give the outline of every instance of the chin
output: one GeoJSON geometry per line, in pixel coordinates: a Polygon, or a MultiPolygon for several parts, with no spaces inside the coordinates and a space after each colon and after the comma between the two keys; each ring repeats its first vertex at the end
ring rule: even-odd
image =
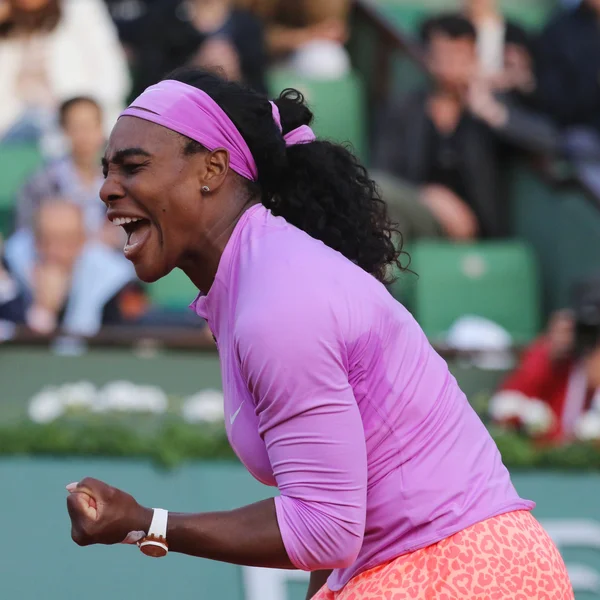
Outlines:
{"type": "Polygon", "coordinates": [[[149,284],[156,282],[169,274],[170,270],[166,268],[162,269],[160,264],[156,263],[149,265],[142,262],[136,262],[134,266],[137,276],[142,282],[149,284]]]}

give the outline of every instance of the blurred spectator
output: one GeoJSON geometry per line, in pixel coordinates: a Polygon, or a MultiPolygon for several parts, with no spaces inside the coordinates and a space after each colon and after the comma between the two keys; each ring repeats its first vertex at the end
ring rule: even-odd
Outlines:
{"type": "Polygon", "coordinates": [[[384,198],[391,204],[396,204],[396,212],[404,213],[399,220],[401,226],[419,230],[417,234],[426,234],[435,229],[453,240],[470,240],[480,237],[504,235],[506,219],[500,197],[495,138],[488,127],[468,111],[468,92],[477,70],[476,33],[472,24],[461,16],[445,15],[428,20],[422,27],[422,38],[426,48],[426,57],[433,85],[430,89],[423,89],[398,102],[393,102],[383,116],[375,150],[375,166],[386,173],[385,178],[375,177],[380,184],[385,181],[383,188],[384,198]],[[417,197],[401,197],[396,194],[390,175],[419,186],[417,197]]]}
{"type": "Polygon", "coordinates": [[[538,96],[543,107],[565,130],[568,146],[578,177],[594,194],[600,202],[600,82],[600,0],[583,0],[580,5],[560,13],[547,26],[541,38],[540,49],[539,92],[538,96]]]}
{"type": "Polygon", "coordinates": [[[34,224],[35,245],[29,244],[25,238],[19,237],[8,240],[6,247],[6,262],[14,276],[26,290],[27,300],[26,322],[32,329],[42,333],[51,333],[60,325],[69,333],[87,335],[95,334],[101,325],[134,322],[147,311],[147,302],[143,291],[136,279],[133,267],[124,257],[96,242],[87,242],[83,209],[71,202],[58,198],[45,201],[37,211],[34,224]]]}
{"type": "Polygon", "coordinates": [[[266,93],[265,73],[267,62],[262,25],[259,19],[251,13],[234,7],[231,0],[161,0],[153,4],[141,25],[139,51],[139,60],[137,64],[136,91],[141,92],[144,88],[157,82],[166,74],[176,68],[186,64],[211,68],[220,68],[226,77],[236,80],[242,80],[258,91],[266,93]]]}
{"type": "Polygon", "coordinates": [[[289,59],[287,65],[306,77],[335,78],[345,75],[351,66],[348,57],[343,47],[348,38],[348,16],[351,4],[349,0],[296,0],[292,3],[288,0],[237,0],[238,5],[252,10],[263,19],[267,28],[267,41],[270,54],[274,59],[289,59]]]}
{"type": "Polygon", "coordinates": [[[537,153],[558,154],[567,150],[560,132],[550,119],[531,108],[532,101],[529,97],[535,90],[534,63],[527,38],[508,35],[504,41],[504,69],[493,76],[484,76],[479,68],[475,45],[476,31],[469,21],[458,15],[446,15],[426,21],[422,30],[433,87],[392,103],[384,113],[376,145],[374,174],[392,214],[408,237],[447,237],[458,241],[501,236],[506,233],[508,217],[499,183],[502,151],[507,146],[537,153]]]}
{"type": "Polygon", "coordinates": [[[128,73],[125,58],[114,27],[102,0],[0,0],[1,10],[0,38],[0,141],[37,141],[41,138],[46,140],[55,123],[56,110],[61,101],[77,95],[86,95],[98,99],[105,112],[108,125],[112,126],[122,108],[128,89],[128,73]]]}
{"type": "Polygon", "coordinates": [[[526,351],[518,368],[507,380],[491,403],[491,414],[499,421],[510,421],[519,425],[526,425],[531,416],[530,408],[538,406],[532,413],[540,415],[542,404],[550,409],[551,418],[539,432],[550,439],[557,441],[567,441],[575,437],[581,437],[582,419],[593,405],[600,409],[600,276],[594,276],[575,286],[573,309],[555,314],[551,320],[546,334],[539,339],[526,351]]]}
{"type": "Polygon", "coordinates": [[[598,76],[600,69],[600,0],[584,0],[578,7],[559,13],[547,26],[540,40],[540,97],[549,113],[563,126],[590,125],[600,132],[600,80],[598,76]]]}
{"type": "Polygon", "coordinates": [[[68,156],[52,162],[43,168],[30,179],[19,192],[16,210],[17,216],[17,228],[22,229],[32,229],[34,216],[43,200],[48,197],[65,197],[82,207],[88,232],[93,235],[99,234],[107,222],[106,210],[99,197],[99,191],[103,181],[100,159],[105,143],[105,139],[102,127],[102,113],[100,107],[93,99],[85,97],[77,97],[68,100],[61,105],[59,111],[60,124],[69,143],[70,151],[68,156]]]}
{"type": "Polygon", "coordinates": [[[477,32],[479,61],[480,67],[478,75],[474,80],[469,93],[469,110],[500,135],[503,141],[530,151],[555,154],[565,149],[560,133],[552,121],[538,111],[536,61],[533,41],[526,31],[516,24],[505,19],[499,9],[497,0],[464,0],[465,15],[475,24],[477,32]]]}

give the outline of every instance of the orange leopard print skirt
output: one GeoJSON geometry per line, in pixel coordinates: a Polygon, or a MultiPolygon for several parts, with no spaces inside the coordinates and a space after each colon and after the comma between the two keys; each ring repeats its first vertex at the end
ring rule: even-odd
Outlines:
{"type": "Polygon", "coordinates": [[[325,586],[312,600],[574,600],[574,595],[563,560],[554,544],[536,519],[527,511],[515,511],[483,521],[433,545],[405,555],[356,576],[340,592],[332,592],[325,586]]]}

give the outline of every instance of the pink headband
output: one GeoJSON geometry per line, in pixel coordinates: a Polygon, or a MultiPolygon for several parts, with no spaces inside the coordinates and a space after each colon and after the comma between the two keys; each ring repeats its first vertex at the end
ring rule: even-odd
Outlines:
{"type": "MultiPolygon", "coordinates": [[[[166,80],[146,89],[120,116],[134,116],[165,127],[198,142],[210,151],[223,148],[229,152],[231,169],[246,179],[255,181],[259,178],[255,161],[247,144],[231,120],[216,102],[205,92],[187,84],[172,80],[166,80]]],[[[283,136],[287,146],[303,143],[309,143],[317,139],[309,126],[303,126],[283,136]]],[[[273,117],[281,132],[281,123],[279,109],[272,103],[273,117]]]]}
{"type": "MultiPolygon", "coordinates": [[[[300,127],[291,131],[283,137],[288,147],[299,144],[310,143],[316,140],[316,137],[312,129],[307,125],[303,125],[300,127]]],[[[280,112],[277,106],[274,102],[270,102],[272,108],[273,118],[281,133],[282,131],[280,112]]]]}

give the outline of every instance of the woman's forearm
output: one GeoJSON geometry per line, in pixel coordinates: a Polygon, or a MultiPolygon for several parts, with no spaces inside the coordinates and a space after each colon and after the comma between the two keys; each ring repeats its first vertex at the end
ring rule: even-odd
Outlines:
{"type": "MultiPolygon", "coordinates": [[[[294,569],[284,546],[277,520],[274,500],[270,499],[235,510],[223,512],[191,514],[183,513],[169,513],[167,533],[167,539],[170,551],[212,560],[246,566],[274,568],[294,569]]],[[[144,508],[144,515],[140,517],[140,524],[133,529],[148,531],[153,511],[144,508]]]]}

